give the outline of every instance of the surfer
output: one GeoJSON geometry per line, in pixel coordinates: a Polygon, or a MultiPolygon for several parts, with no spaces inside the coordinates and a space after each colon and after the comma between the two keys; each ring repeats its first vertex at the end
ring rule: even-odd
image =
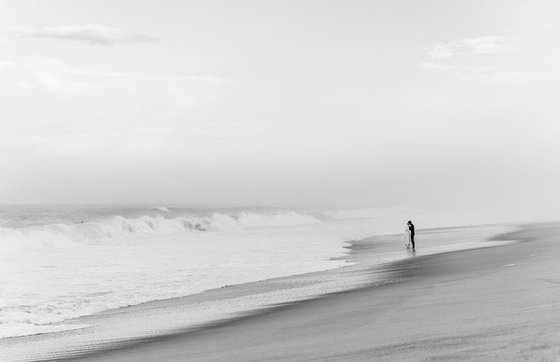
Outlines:
{"type": "Polygon", "coordinates": [[[407,224],[408,225],[408,229],[410,234],[410,239],[412,246],[413,251],[415,248],[415,243],[414,239],[415,233],[415,227],[413,223],[409,220],[407,224]]]}

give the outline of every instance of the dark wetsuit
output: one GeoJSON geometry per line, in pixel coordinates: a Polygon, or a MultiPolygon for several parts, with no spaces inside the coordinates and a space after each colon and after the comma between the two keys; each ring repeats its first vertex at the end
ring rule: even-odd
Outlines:
{"type": "Polygon", "coordinates": [[[415,242],[414,240],[415,232],[415,228],[413,224],[409,224],[410,235],[412,247],[414,250],[415,246],[415,242]]]}

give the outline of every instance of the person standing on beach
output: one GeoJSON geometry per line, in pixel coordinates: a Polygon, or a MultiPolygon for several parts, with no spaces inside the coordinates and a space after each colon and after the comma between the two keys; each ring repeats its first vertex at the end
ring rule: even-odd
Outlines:
{"type": "Polygon", "coordinates": [[[413,251],[415,248],[415,243],[414,239],[415,235],[415,227],[413,223],[409,220],[407,224],[408,224],[408,228],[410,233],[410,238],[413,251]]]}

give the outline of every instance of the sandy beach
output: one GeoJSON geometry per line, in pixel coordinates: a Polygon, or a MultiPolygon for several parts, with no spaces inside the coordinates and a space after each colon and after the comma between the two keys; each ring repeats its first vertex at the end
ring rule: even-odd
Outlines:
{"type": "Polygon", "coordinates": [[[560,207],[559,126],[560,43],[560,1],[428,1],[304,0],[291,1],[165,0],[70,1],[66,0],[0,0],[0,170],[0,362],[90,361],[95,362],[260,361],[560,361],[560,207]]]}
{"type": "MultiPolygon", "coordinates": [[[[201,329],[145,338],[102,350],[93,350],[78,357],[68,359],[84,361],[192,361],[323,360],[378,360],[423,361],[446,360],[551,361],[560,359],[560,348],[557,343],[560,337],[560,270],[558,262],[560,254],[557,235],[560,226],[554,224],[523,225],[517,232],[502,235],[497,238],[518,241],[508,245],[412,257],[385,265],[382,270],[370,270],[372,276],[382,273],[385,277],[360,288],[315,299],[282,305],[242,317],[229,319],[201,329]]],[[[365,240],[354,244],[355,253],[364,259],[371,253],[371,240],[365,240]]]]}

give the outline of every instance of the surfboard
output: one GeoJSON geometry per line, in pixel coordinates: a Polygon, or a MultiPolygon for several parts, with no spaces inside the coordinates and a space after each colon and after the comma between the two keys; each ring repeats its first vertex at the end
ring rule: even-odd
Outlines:
{"type": "Polygon", "coordinates": [[[405,236],[404,234],[405,246],[406,248],[410,248],[411,240],[411,236],[410,231],[407,224],[407,226],[405,228],[405,236]]]}

